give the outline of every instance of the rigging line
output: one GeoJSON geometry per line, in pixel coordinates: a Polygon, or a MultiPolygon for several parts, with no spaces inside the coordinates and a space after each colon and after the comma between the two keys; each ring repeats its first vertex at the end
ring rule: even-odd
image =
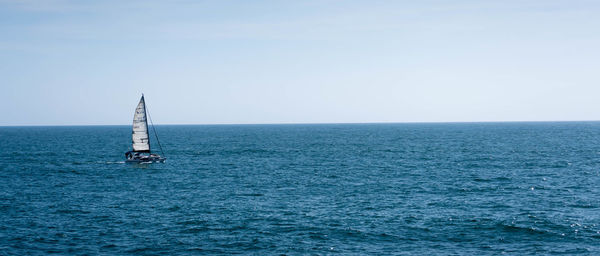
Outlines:
{"type": "Polygon", "coordinates": [[[156,131],[154,126],[150,115],[148,109],[147,111],[147,106],[146,108],[146,113],[148,116],[148,117],[150,120],[152,127],[153,130],[156,138],[157,140],[157,142],[161,151],[161,155],[166,157],[163,151],[163,149],[161,145],[156,131]]]}

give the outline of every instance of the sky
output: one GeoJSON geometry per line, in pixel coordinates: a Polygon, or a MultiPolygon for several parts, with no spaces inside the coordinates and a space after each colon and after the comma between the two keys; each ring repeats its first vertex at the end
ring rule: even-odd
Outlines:
{"type": "Polygon", "coordinates": [[[135,1],[0,0],[0,125],[96,125],[131,124],[134,110],[143,92],[154,124],[344,123],[383,122],[451,122],[600,120],[600,1],[580,0],[517,0],[489,1],[482,0],[364,1],[343,0],[269,1],[135,1]]]}

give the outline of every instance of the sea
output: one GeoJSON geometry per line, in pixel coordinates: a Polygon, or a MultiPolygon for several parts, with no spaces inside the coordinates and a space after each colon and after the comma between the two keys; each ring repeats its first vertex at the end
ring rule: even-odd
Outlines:
{"type": "MultiPolygon", "coordinates": [[[[123,161],[131,143],[131,126],[110,126],[0,127],[0,255],[365,255],[600,255],[600,122],[511,122],[503,123],[306,124],[262,125],[156,125],[166,163],[128,164],[123,161]]],[[[157,141],[153,138],[152,150],[161,153],[157,141]]]]}

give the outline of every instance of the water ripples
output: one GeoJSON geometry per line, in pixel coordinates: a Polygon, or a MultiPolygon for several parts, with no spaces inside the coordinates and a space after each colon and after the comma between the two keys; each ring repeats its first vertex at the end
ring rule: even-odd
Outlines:
{"type": "Polygon", "coordinates": [[[168,159],[166,164],[132,165],[122,162],[130,134],[129,127],[50,127],[0,128],[3,146],[0,152],[0,216],[0,250],[8,254],[208,254],[356,254],[519,254],[597,254],[600,250],[599,181],[600,123],[514,123],[506,124],[281,125],[231,126],[158,126],[168,159]],[[94,148],[79,144],[82,139],[93,135],[94,148]],[[32,140],[40,142],[35,148],[32,140]]]}

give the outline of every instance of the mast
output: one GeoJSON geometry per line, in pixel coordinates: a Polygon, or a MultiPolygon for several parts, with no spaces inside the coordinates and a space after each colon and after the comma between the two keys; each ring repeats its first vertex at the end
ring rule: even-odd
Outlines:
{"type": "Polygon", "coordinates": [[[151,153],[151,146],[149,133],[148,126],[148,115],[147,111],[144,96],[142,92],[142,96],[141,101],[143,102],[144,112],[144,116],[146,129],[147,133],[148,145],[148,152],[151,153]]]}

